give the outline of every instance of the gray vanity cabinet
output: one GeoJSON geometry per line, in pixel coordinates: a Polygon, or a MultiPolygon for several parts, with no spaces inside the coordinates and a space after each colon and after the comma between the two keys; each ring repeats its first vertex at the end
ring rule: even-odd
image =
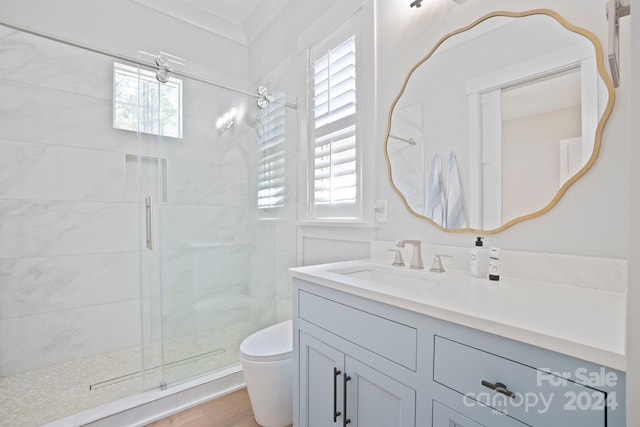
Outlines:
{"type": "Polygon", "coordinates": [[[624,373],[569,356],[452,323],[294,278],[294,350],[295,354],[294,391],[294,427],[524,427],[625,427],[625,380],[624,373]]]}
{"type": "Polygon", "coordinates": [[[347,383],[347,419],[351,420],[353,425],[363,427],[386,427],[390,426],[405,427],[412,427],[416,425],[415,415],[416,391],[369,366],[353,358],[346,357],[345,372],[352,378],[347,383]]]}
{"type": "MultiPolygon", "coordinates": [[[[344,322],[346,333],[358,334],[352,338],[360,342],[367,342],[376,350],[390,340],[396,340],[395,334],[387,336],[378,329],[371,335],[358,329],[369,329],[372,324],[384,325],[387,320],[301,290],[299,297],[299,313],[308,321],[314,322],[300,329],[296,337],[298,353],[298,394],[298,410],[295,418],[298,422],[295,426],[320,427],[336,426],[385,427],[415,427],[416,407],[416,390],[384,373],[386,367],[376,359],[383,359],[368,348],[357,349],[351,354],[351,346],[342,339],[326,334],[318,325],[326,326],[335,322],[344,322]],[[347,321],[352,315],[356,318],[347,321]]],[[[391,322],[387,327],[396,332],[406,332],[406,326],[391,322]]],[[[415,345],[413,355],[415,360],[415,345]]]]}
{"type": "Polygon", "coordinates": [[[415,390],[385,375],[373,368],[302,332],[299,341],[301,370],[299,399],[301,419],[299,425],[311,427],[344,426],[346,421],[346,425],[370,427],[415,427],[415,390]]]}
{"type": "Polygon", "coordinates": [[[344,353],[312,337],[304,332],[299,332],[299,353],[300,372],[299,383],[299,400],[301,419],[299,425],[310,427],[323,427],[336,425],[342,414],[343,394],[343,375],[345,371],[344,353]]]}

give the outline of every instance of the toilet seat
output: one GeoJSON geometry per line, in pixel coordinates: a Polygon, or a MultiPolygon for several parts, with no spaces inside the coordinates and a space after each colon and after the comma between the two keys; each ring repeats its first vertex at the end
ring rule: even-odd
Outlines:
{"type": "Polygon", "coordinates": [[[263,362],[267,362],[278,361],[292,358],[293,348],[293,341],[292,320],[288,320],[266,328],[254,333],[248,337],[241,343],[240,348],[241,358],[248,361],[263,362]]]}

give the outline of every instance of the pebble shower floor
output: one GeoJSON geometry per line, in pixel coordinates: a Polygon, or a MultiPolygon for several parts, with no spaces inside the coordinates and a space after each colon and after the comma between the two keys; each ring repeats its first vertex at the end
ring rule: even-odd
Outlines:
{"type": "MultiPolygon", "coordinates": [[[[34,427],[43,425],[105,403],[136,394],[141,392],[140,370],[141,362],[140,346],[74,360],[10,376],[0,378],[0,388],[3,392],[3,398],[0,402],[0,425],[9,427],[34,427]]],[[[239,346],[243,338],[251,334],[252,330],[235,329],[215,330],[205,337],[203,333],[196,336],[181,337],[168,343],[164,353],[169,353],[174,361],[168,361],[165,371],[166,382],[171,383],[171,377],[184,378],[184,372],[208,373],[239,362],[239,346]]],[[[161,349],[157,346],[149,353],[157,355],[161,349]]],[[[149,375],[159,375],[159,369],[151,369],[149,375]]]]}

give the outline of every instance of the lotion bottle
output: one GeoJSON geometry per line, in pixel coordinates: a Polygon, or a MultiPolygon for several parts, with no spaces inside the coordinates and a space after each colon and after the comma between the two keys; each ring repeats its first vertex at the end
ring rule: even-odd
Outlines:
{"type": "Polygon", "coordinates": [[[483,238],[478,236],[475,243],[475,247],[471,250],[470,263],[470,271],[472,276],[480,278],[487,278],[487,269],[489,258],[489,250],[483,247],[483,238]]]}
{"type": "Polygon", "coordinates": [[[489,280],[496,281],[500,280],[499,260],[499,256],[500,248],[490,248],[489,259],[488,270],[489,276],[489,280]]]}

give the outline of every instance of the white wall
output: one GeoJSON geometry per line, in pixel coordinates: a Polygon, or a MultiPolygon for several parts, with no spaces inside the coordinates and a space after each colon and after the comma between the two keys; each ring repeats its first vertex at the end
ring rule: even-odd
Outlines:
{"type": "Polygon", "coordinates": [[[248,52],[247,47],[185,23],[129,0],[92,1],[74,0],[51,1],[47,0],[0,0],[0,19],[25,26],[93,47],[135,58],[139,50],[153,53],[166,52],[225,74],[240,78],[246,78],[248,67],[248,52]]]}
{"type": "MultiPolygon", "coordinates": [[[[638,163],[640,156],[640,123],[637,119],[640,115],[640,81],[637,77],[640,73],[640,43],[635,42],[631,47],[629,56],[623,56],[620,61],[631,62],[631,72],[627,77],[627,86],[631,85],[630,93],[630,127],[630,133],[628,159],[630,170],[630,189],[629,195],[630,203],[629,216],[630,220],[629,229],[628,295],[627,316],[627,356],[628,360],[627,381],[627,395],[632,397],[628,402],[637,402],[640,395],[640,364],[636,361],[640,361],[640,169],[638,163]],[[637,76],[633,81],[629,81],[629,76],[637,76]]],[[[640,40],[640,0],[631,0],[632,16],[622,19],[631,21],[630,39],[636,41],[640,40]]],[[[636,404],[627,404],[627,426],[640,425],[640,406],[636,404]]]]}

